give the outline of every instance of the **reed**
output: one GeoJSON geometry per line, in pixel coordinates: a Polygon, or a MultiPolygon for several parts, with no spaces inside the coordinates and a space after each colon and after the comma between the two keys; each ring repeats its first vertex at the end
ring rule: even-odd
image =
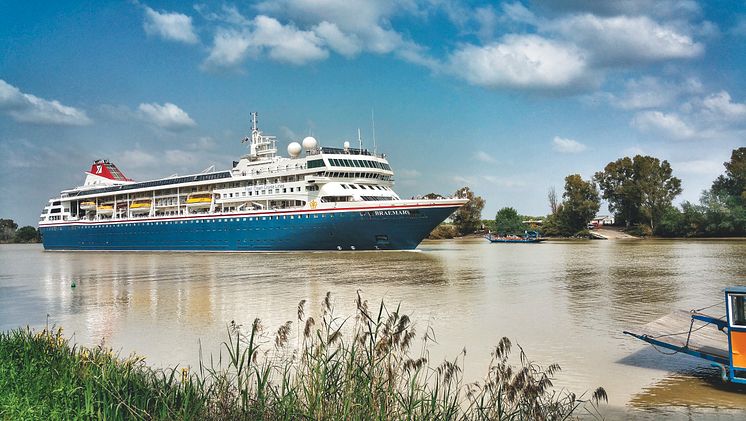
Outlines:
{"type": "Polygon", "coordinates": [[[299,303],[296,320],[286,322],[273,332],[266,330],[258,318],[247,328],[232,322],[220,353],[200,363],[196,370],[150,368],[137,354],[123,358],[102,346],[87,348],[77,347],[64,337],[62,329],[46,329],[36,332],[27,328],[0,333],[0,419],[227,419],[246,420],[349,419],[560,420],[573,417],[579,408],[600,416],[597,405],[606,399],[606,392],[600,387],[587,399],[567,391],[553,389],[552,381],[560,368],[555,364],[544,368],[529,360],[521,347],[518,358],[510,359],[512,343],[505,337],[495,346],[483,380],[467,384],[462,376],[466,349],[452,359],[433,364],[428,357],[434,334],[429,326],[420,337],[408,316],[382,302],[373,308],[357,294],[355,315],[344,318],[336,316],[331,293],[322,302],[318,320],[306,316],[306,301],[299,303]]]}

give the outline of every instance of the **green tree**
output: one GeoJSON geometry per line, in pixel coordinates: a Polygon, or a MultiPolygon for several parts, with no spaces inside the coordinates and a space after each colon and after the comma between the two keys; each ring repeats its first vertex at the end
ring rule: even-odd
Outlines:
{"type": "Polygon", "coordinates": [[[579,231],[586,229],[587,225],[597,213],[600,207],[600,202],[598,189],[593,181],[584,181],[578,173],[565,177],[565,190],[562,205],[558,212],[559,224],[565,232],[576,233],[579,231]]]}
{"type": "Polygon", "coordinates": [[[496,213],[494,229],[497,233],[516,233],[524,230],[525,228],[523,223],[523,219],[513,207],[503,207],[496,213]]]}
{"type": "Polygon", "coordinates": [[[609,163],[605,166],[604,170],[596,173],[594,179],[602,191],[602,196],[608,203],[610,211],[615,213],[617,221],[624,221],[628,229],[631,224],[639,220],[641,198],[640,200],[639,192],[634,188],[634,166],[633,161],[630,157],[625,157],[609,163]]]}
{"type": "Polygon", "coordinates": [[[724,163],[726,169],[726,173],[720,176],[714,181],[711,189],[713,193],[719,196],[732,196],[740,199],[741,204],[746,203],[746,147],[742,147],[732,151],[731,160],[724,163]]]}
{"type": "Polygon", "coordinates": [[[9,219],[0,219],[0,243],[4,243],[12,241],[14,239],[16,230],[17,229],[17,225],[13,220],[9,219]]]}
{"type": "Polygon", "coordinates": [[[454,212],[452,218],[454,224],[461,235],[470,234],[477,230],[481,224],[481,213],[485,203],[484,199],[476,195],[467,187],[463,187],[455,192],[454,196],[463,199],[468,199],[468,202],[454,212]]]}
{"type": "Polygon", "coordinates": [[[631,159],[626,157],[610,163],[600,172],[596,173],[594,178],[603,191],[603,198],[608,201],[610,210],[616,213],[617,218],[624,220],[628,228],[633,223],[648,222],[651,229],[655,230],[655,224],[671,205],[673,198],[682,192],[680,179],[672,176],[672,169],[669,163],[650,156],[637,155],[631,159]]]}
{"type": "Polygon", "coordinates": [[[15,232],[14,242],[19,243],[40,242],[40,237],[39,233],[35,227],[29,226],[24,226],[15,232]]]}

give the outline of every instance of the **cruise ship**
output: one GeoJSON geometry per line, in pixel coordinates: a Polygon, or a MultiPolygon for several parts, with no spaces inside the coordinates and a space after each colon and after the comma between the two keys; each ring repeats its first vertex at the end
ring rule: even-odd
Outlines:
{"type": "Polygon", "coordinates": [[[201,173],[140,182],[128,178],[109,160],[97,160],[86,173],[84,185],[60,192],[59,196],[49,200],[40,217],[39,226],[45,250],[274,251],[315,250],[414,250],[433,229],[468,200],[456,198],[431,200],[419,199],[402,200],[394,190],[394,174],[385,156],[362,148],[352,148],[348,141],[340,148],[323,147],[311,136],[287,146],[288,157],[277,156],[276,137],[265,135],[258,129],[257,113],[251,113],[252,135],[243,140],[249,143],[248,153],[233,163],[231,170],[215,171],[211,168],[201,173]]]}

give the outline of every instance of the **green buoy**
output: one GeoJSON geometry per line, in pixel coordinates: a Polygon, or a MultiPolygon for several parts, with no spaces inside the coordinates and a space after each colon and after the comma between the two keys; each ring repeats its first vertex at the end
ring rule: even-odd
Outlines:
{"type": "Polygon", "coordinates": [[[76,283],[74,280],[71,284],[71,288],[76,288],[76,283]]]}

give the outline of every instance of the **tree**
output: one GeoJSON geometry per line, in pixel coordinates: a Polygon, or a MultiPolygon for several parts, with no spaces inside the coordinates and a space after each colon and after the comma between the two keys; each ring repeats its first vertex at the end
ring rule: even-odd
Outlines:
{"type": "Polygon", "coordinates": [[[740,199],[742,205],[746,200],[746,147],[742,147],[732,151],[731,160],[724,163],[726,170],[726,174],[720,176],[714,181],[711,189],[713,193],[719,196],[732,196],[740,199]]]}
{"type": "Polygon", "coordinates": [[[548,192],[548,198],[552,215],[558,214],[557,213],[558,209],[558,201],[556,191],[554,187],[551,187],[548,192]]]}
{"type": "Polygon", "coordinates": [[[560,224],[565,231],[574,233],[586,229],[587,225],[597,213],[600,207],[599,192],[594,182],[583,180],[579,174],[575,174],[565,177],[565,189],[561,211],[559,211],[559,220],[560,224]]]}
{"type": "Polygon", "coordinates": [[[4,243],[12,241],[15,236],[16,228],[17,230],[17,224],[13,220],[9,219],[0,219],[0,243],[4,243]]]}
{"type": "Polygon", "coordinates": [[[36,242],[40,241],[40,237],[39,233],[35,227],[29,226],[24,226],[16,231],[15,234],[14,242],[19,243],[23,243],[36,242]]]}
{"type": "Polygon", "coordinates": [[[503,207],[496,213],[495,222],[495,230],[499,233],[514,233],[522,231],[525,229],[523,222],[523,219],[513,207],[503,207]]]}
{"type": "Polygon", "coordinates": [[[481,224],[481,212],[484,207],[485,202],[483,198],[477,196],[467,187],[463,187],[455,192],[454,196],[458,198],[468,199],[468,202],[455,211],[452,218],[455,225],[461,235],[470,234],[477,230],[481,224]]]}
{"type": "Polygon", "coordinates": [[[439,194],[431,192],[423,196],[423,199],[433,200],[436,199],[442,199],[445,197],[439,194]]]}
{"type": "Polygon", "coordinates": [[[650,156],[637,155],[633,158],[626,157],[610,163],[600,172],[596,173],[594,178],[603,191],[603,198],[608,201],[610,210],[616,213],[617,218],[624,220],[628,228],[633,223],[638,223],[644,220],[649,223],[651,229],[655,230],[655,224],[672,203],[674,197],[682,192],[680,179],[672,176],[672,169],[669,163],[650,156]]]}
{"type": "Polygon", "coordinates": [[[634,187],[634,169],[633,160],[628,157],[625,157],[609,163],[605,166],[604,170],[596,173],[594,179],[599,186],[603,193],[602,197],[608,202],[610,211],[615,213],[616,219],[624,221],[628,229],[631,224],[639,220],[639,214],[640,198],[638,193],[634,187]]]}

